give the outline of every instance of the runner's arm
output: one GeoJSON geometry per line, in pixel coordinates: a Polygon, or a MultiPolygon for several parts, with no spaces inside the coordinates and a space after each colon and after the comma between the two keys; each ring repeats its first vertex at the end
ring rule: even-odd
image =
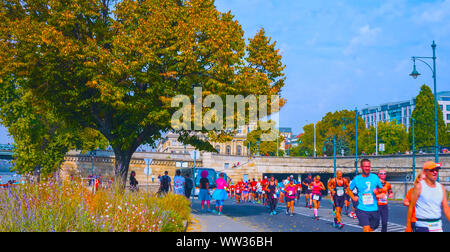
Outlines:
{"type": "Polygon", "coordinates": [[[333,196],[335,193],[333,189],[335,188],[335,186],[334,184],[331,179],[328,183],[327,187],[328,189],[332,194],[333,196]]]}
{"type": "Polygon", "coordinates": [[[442,204],[443,212],[447,219],[448,220],[450,221],[450,207],[448,205],[447,195],[444,185],[442,185],[443,195],[443,199],[442,204]]]}
{"type": "Polygon", "coordinates": [[[417,200],[419,197],[421,193],[422,187],[420,183],[418,183],[414,188],[411,194],[411,198],[410,203],[408,209],[407,215],[406,232],[412,232],[411,221],[412,213],[416,205],[417,200]]]}

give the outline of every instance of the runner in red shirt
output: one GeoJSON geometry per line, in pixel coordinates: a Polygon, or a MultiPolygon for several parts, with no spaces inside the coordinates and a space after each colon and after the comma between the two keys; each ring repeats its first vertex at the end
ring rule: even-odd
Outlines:
{"type": "Polygon", "coordinates": [[[263,178],[261,185],[262,183],[262,191],[263,189],[262,193],[263,205],[266,206],[267,204],[267,187],[268,183],[267,176],[265,176],[264,179],[263,178]]]}
{"type": "Polygon", "coordinates": [[[229,188],[230,192],[230,198],[233,198],[234,196],[235,191],[235,187],[232,183],[229,188]]]}
{"type": "Polygon", "coordinates": [[[253,180],[250,184],[251,184],[251,194],[252,200],[250,200],[254,202],[257,201],[256,193],[257,187],[257,182],[254,177],[253,180]]]}

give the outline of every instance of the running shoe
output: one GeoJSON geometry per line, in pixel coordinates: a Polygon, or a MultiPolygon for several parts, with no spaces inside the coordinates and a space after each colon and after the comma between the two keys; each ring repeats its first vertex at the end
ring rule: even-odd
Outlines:
{"type": "Polygon", "coordinates": [[[221,212],[218,212],[219,217],[221,214],[221,212]]]}
{"type": "Polygon", "coordinates": [[[338,223],[337,226],[338,229],[342,229],[344,226],[344,224],[340,223],[338,223]]]}
{"type": "Polygon", "coordinates": [[[293,217],[294,216],[291,212],[290,216],[293,217]]]}
{"type": "Polygon", "coordinates": [[[212,212],[212,210],[210,209],[205,210],[208,212],[212,212]]]}
{"type": "Polygon", "coordinates": [[[289,213],[290,212],[286,211],[286,215],[289,215],[289,213]]]}
{"type": "Polygon", "coordinates": [[[334,228],[337,228],[338,226],[338,224],[334,222],[332,223],[334,224],[332,224],[334,228]]]}
{"type": "Polygon", "coordinates": [[[212,210],[212,213],[217,213],[217,211],[216,210],[212,210]]]}
{"type": "Polygon", "coordinates": [[[272,212],[270,212],[270,215],[273,216],[275,214],[272,212]]]}
{"type": "Polygon", "coordinates": [[[273,213],[275,215],[278,213],[274,210],[273,213]]]}

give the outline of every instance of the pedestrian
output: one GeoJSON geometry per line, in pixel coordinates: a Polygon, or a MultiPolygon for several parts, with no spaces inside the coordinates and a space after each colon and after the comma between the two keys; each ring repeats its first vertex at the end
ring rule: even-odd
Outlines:
{"type": "Polygon", "coordinates": [[[319,209],[322,196],[321,191],[326,189],[324,185],[320,180],[320,176],[318,175],[317,175],[314,180],[311,184],[312,192],[312,199],[314,207],[314,219],[319,221],[318,210],[319,209]]]}
{"type": "Polygon", "coordinates": [[[185,190],[184,190],[186,198],[188,198],[188,200],[191,196],[192,191],[193,187],[193,181],[190,177],[190,175],[188,172],[185,176],[185,190]]]}
{"type": "Polygon", "coordinates": [[[293,182],[294,182],[292,178],[287,185],[285,187],[285,192],[286,198],[285,196],[286,202],[286,215],[288,215],[290,209],[290,214],[291,218],[293,216],[293,212],[296,194],[296,187],[293,182]]]}
{"type": "Polygon", "coordinates": [[[224,179],[224,172],[220,173],[219,177],[216,181],[216,188],[213,193],[212,198],[215,199],[216,203],[216,210],[220,216],[222,211],[224,200],[228,199],[226,189],[228,186],[227,182],[224,179]]]}
{"type": "Polygon", "coordinates": [[[354,201],[358,201],[358,204],[356,208],[356,215],[359,221],[359,225],[363,227],[363,232],[371,232],[379,227],[380,220],[380,216],[378,210],[378,205],[375,199],[380,190],[384,193],[388,191],[383,187],[379,178],[377,175],[370,173],[371,168],[371,164],[370,160],[366,159],[361,159],[361,167],[362,173],[354,178],[350,184],[349,188],[347,190],[350,196],[354,201]],[[356,197],[351,190],[357,188],[358,193],[356,197]]]}
{"type": "Polygon", "coordinates": [[[430,161],[426,161],[423,166],[423,172],[425,175],[424,179],[416,184],[411,194],[411,200],[408,209],[406,229],[405,232],[413,232],[411,223],[412,214],[414,207],[417,220],[414,232],[443,232],[442,225],[441,216],[443,212],[447,219],[450,220],[450,209],[448,205],[447,194],[444,186],[437,182],[438,175],[441,164],[430,161]]]}
{"type": "Polygon", "coordinates": [[[301,183],[305,186],[305,199],[306,203],[305,207],[308,208],[308,206],[311,210],[312,206],[312,192],[311,188],[312,178],[312,174],[308,174],[307,178],[301,183]]]}
{"type": "Polygon", "coordinates": [[[277,181],[275,180],[273,176],[271,176],[270,180],[267,185],[266,188],[267,199],[270,207],[270,215],[276,215],[277,213],[276,214],[277,196],[277,191],[279,190],[277,181]]]}
{"type": "Polygon", "coordinates": [[[206,200],[207,206],[207,211],[210,212],[211,212],[210,205],[210,200],[211,200],[209,192],[209,187],[210,183],[207,177],[208,177],[208,171],[204,170],[203,170],[200,175],[201,176],[200,183],[200,189],[198,197],[201,202],[201,208],[203,212],[204,210],[204,205],[206,200]]]}
{"type": "Polygon", "coordinates": [[[173,189],[174,194],[180,195],[184,195],[185,182],[185,178],[181,176],[181,172],[180,170],[176,170],[176,174],[173,179],[174,186],[173,187],[174,191],[173,189]]]}
{"type": "Polygon", "coordinates": [[[378,172],[378,176],[380,179],[382,186],[387,188],[387,193],[380,193],[376,195],[377,197],[378,209],[380,215],[381,221],[381,232],[387,232],[388,214],[389,210],[388,209],[388,198],[393,198],[393,190],[392,192],[391,186],[386,180],[386,171],[383,169],[378,172]]]}
{"type": "Polygon", "coordinates": [[[168,175],[168,171],[165,171],[164,174],[165,175],[161,177],[160,189],[161,193],[166,194],[170,191],[172,190],[171,183],[171,179],[168,175]]]}
{"type": "MultiPolygon", "coordinates": [[[[411,196],[412,192],[414,189],[415,185],[425,178],[425,174],[421,172],[417,177],[414,182],[414,186],[408,190],[407,194],[405,196],[403,203],[404,206],[409,207],[411,200],[411,196]]],[[[411,220],[411,228],[413,232],[415,229],[415,225],[417,221],[417,220],[415,212],[415,206],[412,211],[411,220]]]]}
{"type": "Polygon", "coordinates": [[[334,224],[333,226],[337,228],[342,229],[344,225],[342,223],[342,217],[341,219],[342,214],[342,210],[345,203],[345,192],[349,186],[349,181],[344,178],[343,179],[343,175],[342,171],[337,171],[336,173],[336,177],[330,180],[328,184],[328,188],[331,194],[330,196],[332,197],[335,208],[335,213],[334,224]]]}
{"type": "Polygon", "coordinates": [[[134,192],[138,191],[138,182],[135,177],[136,175],[135,171],[132,171],[130,174],[130,189],[133,193],[134,192]]]}

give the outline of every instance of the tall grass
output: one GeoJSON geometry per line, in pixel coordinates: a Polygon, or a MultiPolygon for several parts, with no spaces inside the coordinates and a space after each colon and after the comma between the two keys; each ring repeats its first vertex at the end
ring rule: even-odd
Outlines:
{"type": "Polygon", "coordinates": [[[189,219],[190,209],[189,202],[185,197],[171,194],[161,198],[143,192],[139,193],[124,192],[116,185],[112,189],[100,190],[94,194],[79,182],[75,181],[63,181],[53,178],[38,184],[28,184],[0,190],[0,231],[5,232],[111,232],[177,232],[184,231],[183,221],[189,219]]]}

